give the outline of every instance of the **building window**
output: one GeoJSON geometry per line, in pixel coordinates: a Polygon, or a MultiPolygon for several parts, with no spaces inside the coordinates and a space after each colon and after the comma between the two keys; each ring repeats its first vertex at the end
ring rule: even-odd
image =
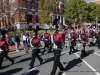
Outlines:
{"type": "Polygon", "coordinates": [[[61,17],[61,23],[63,26],[63,17],[61,17]]]}
{"type": "Polygon", "coordinates": [[[58,16],[58,20],[60,20],[60,16],[58,16]]]}
{"type": "Polygon", "coordinates": [[[34,3],[38,3],[38,0],[34,0],[34,3]]]}
{"type": "Polygon", "coordinates": [[[32,9],[31,1],[27,1],[26,5],[27,3],[27,9],[30,10],[32,9]]]}
{"type": "Polygon", "coordinates": [[[63,6],[63,14],[64,12],[64,4],[63,6]]]}
{"type": "Polygon", "coordinates": [[[36,23],[40,22],[38,20],[38,15],[36,15],[36,23]]]}
{"type": "Polygon", "coordinates": [[[27,9],[30,10],[31,10],[31,6],[27,6],[27,9]]]}
{"type": "Polygon", "coordinates": [[[38,0],[34,0],[34,9],[37,10],[38,10],[38,0]]]}
{"type": "Polygon", "coordinates": [[[31,5],[31,2],[29,1],[27,1],[27,5],[31,5]]]}
{"type": "Polygon", "coordinates": [[[34,3],[34,9],[37,10],[38,10],[38,3],[34,3]]]}
{"type": "Polygon", "coordinates": [[[27,21],[28,25],[30,23],[32,23],[32,15],[29,15],[28,13],[27,17],[27,21]]]}

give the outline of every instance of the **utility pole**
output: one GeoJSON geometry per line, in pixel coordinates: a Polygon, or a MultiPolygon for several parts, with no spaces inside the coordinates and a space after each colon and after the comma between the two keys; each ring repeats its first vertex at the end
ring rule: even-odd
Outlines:
{"type": "Polygon", "coordinates": [[[97,25],[98,18],[96,16],[96,28],[98,27],[98,23],[97,25]]]}

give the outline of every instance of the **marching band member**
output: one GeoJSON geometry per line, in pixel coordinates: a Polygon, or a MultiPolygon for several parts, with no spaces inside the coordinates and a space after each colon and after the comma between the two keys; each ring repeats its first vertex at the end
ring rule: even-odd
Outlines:
{"type": "MultiPolygon", "coordinates": [[[[48,51],[48,53],[50,53],[52,48],[51,44],[51,40],[49,39],[51,39],[51,35],[47,32],[47,29],[45,29],[44,32],[43,39],[44,37],[45,47],[49,48],[48,51]]],[[[44,52],[41,54],[44,54],[45,50],[44,48],[44,52]]]]}
{"type": "Polygon", "coordinates": [[[41,65],[43,62],[43,60],[38,54],[40,50],[39,47],[41,46],[40,41],[40,40],[35,32],[34,34],[33,32],[33,37],[31,42],[33,46],[32,55],[31,61],[30,64],[30,68],[29,69],[35,68],[34,67],[35,58],[37,57],[40,62],[41,65]]]}
{"type": "Polygon", "coordinates": [[[71,46],[71,37],[69,29],[68,30],[65,37],[65,46],[67,47],[71,46]],[[68,33],[68,31],[69,31],[69,32],[68,33]]]}
{"type": "Polygon", "coordinates": [[[71,35],[71,44],[70,48],[69,55],[71,55],[73,49],[74,52],[76,52],[75,48],[74,47],[76,44],[76,42],[75,42],[77,38],[77,35],[74,30],[70,35],[71,35]]]}
{"type": "Polygon", "coordinates": [[[89,33],[89,37],[90,47],[94,45],[93,42],[94,32],[92,28],[90,28],[89,33]]]}
{"type": "Polygon", "coordinates": [[[98,49],[100,49],[100,26],[98,29],[98,33],[96,33],[96,37],[97,41],[96,42],[98,45],[98,49]]]}
{"type": "Polygon", "coordinates": [[[45,48],[44,50],[45,47],[45,44],[43,36],[43,34],[39,34],[39,38],[40,40],[41,46],[43,49],[41,50],[41,54],[45,54],[44,53],[45,48]]]}
{"type": "Polygon", "coordinates": [[[63,41],[65,45],[65,40],[67,32],[65,28],[62,33],[63,41]]]}
{"type": "Polygon", "coordinates": [[[14,64],[14,60],[10,58],[7,54],[8,54],[7,51],[8,49],[9,51],[8,46],[8,45],[5,40],[5,38],[4,40],[1,36],[0,39],[0,47],[1,49],[0,50],[3,50],[1,51],[0,52],[0,67],[1,67],[4,57],[10,61],[13,63],[11,64],[14,64]]]}
{"type": "Polygon", "coordinates": [[[65,43],[62,41],[63,37],[62,39],[62,34],[60,34],[59,35],[58,30],[59,29],[55,28],[53,30],[54,33],[51,37],[51,39],[53,46],[54,60],[53,68],[50,75],[55,75],[58,65],[61,71],[65,70],[64,69],[64,68],[60,61],[60,56],[62,48],[62,45],[65,43]]]}
{"type": "Polygon", "coordinates": [[[83,48],[80,58],[82,58],[86,56],[85,48],[86,44],[86,43],[88,40],[88,36],[89,35],[85,34],[85,30],[83,30],[81,36],[81,42],[83,42],[83,46],[84,50],[83,48]]]}

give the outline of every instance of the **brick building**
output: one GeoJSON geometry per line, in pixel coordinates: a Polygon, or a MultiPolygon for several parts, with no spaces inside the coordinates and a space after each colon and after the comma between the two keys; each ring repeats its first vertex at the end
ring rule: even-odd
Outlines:
{"type": "MultiPolygon", "coordinates": [[[[2,10],[0,11],[0,15],[3,14],[4,14],[2,19],[1,17],[0,20],[0,27],[4,27],[6,25],[13,25],[17,26],[17,30],[18,29],[26,27],[32,26],[36,24],[40,25],[41,23],[39,17],[39,9],[40,11],[38,4],[38,0],[3,0],[3,4],[6,6],[4,11],[2,10]]],[[[62,0],[61,2],[60,0],[59,5],[56,10],[55,17],[57,17],[59,20],[61,24],[65,24],[63,16],[64,11],[63,10],[64,6],[64,2],[62,0]]],[[[3,6],[1,2],[0,7],[2,7],[3,6]]]]}

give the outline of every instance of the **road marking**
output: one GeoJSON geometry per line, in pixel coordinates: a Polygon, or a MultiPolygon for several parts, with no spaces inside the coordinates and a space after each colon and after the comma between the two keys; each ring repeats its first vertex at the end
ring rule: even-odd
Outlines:
{"type": "MultiPolygon", "coordinates": [[[[95,70],[92,66],[83,59],[81,59],[90,69],[98,75],[100,75],[100,73],[95,70]]],[[[75,53],[76,56],[79,57],[81,57],[79,55],[75,53]]]]}
{"type": "Polygon", "coordinates": [[[100,54],[99,54],[95,52],[93,53],[96,54],[98,56],[100,56],[100,54]]]}
{"type": "MultiPolygon", "coordinates": [[[[37,65],[37,66],[25,73],[24,75],[28,75],[29,73],[39,67],[41,65],[37,65]]],[[[53,57],[55,56],[52,56],[48,58],[42,63],[44,63],[53,57]]],[[[68,52],[69,50],[65,51],[60,54],[62,55],[68,52]]]]}
{"type": "MultiPolygon", "coordinates": [[[[95,53],[96,52],[100,52],[100,51],[89,51],[95,53]]],[[[77,53],[81,53],[79,50],[77,53]]],[[[87,50],[86,52],[88,52],[87,50]]]]}
{"type": "Polygon", "coordinates": [[[100,51],[94,51],[96,52],[100,52],[100,51]]]}

